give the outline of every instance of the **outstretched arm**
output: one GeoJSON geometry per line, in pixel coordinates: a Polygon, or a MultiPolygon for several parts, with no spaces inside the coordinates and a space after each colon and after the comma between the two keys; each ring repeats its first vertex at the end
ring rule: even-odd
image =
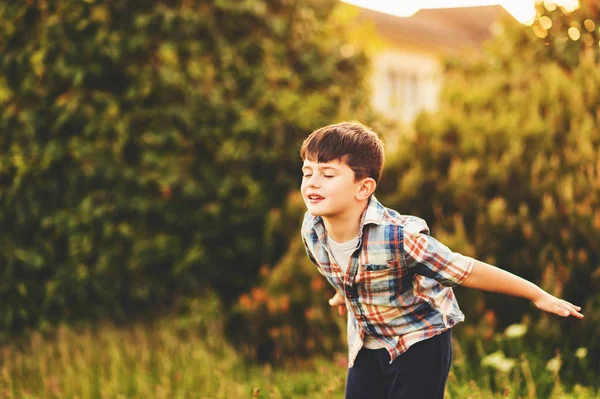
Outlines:
{"type": "Polygon", "coordinates": [[[531,300],[539,309],[565,317],[572,316],[582,319],[584,316],[579,312],[581,308],[566,301],[553,296],[534,284],[520,277],[506,271],[480,261],[476,260],[471,272],[462,285],[466,287],[521,297],[531,300]]]}

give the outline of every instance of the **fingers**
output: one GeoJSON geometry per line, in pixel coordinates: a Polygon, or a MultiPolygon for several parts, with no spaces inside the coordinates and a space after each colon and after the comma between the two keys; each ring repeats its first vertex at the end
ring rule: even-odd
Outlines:
{"type": "Polygon", "coordinates": [[[333,307],[337,305],[337,311],[340,316],[344,315],[346,310],[344,297],[338,293],[336,293],[333,297],[328,300],[329,305],[333,307]]]}
{"type": "Polygon", "coordinates": [[[343,305],[345,304],[344,298],[340,295],[336,294],[336,295],[331,298],[330,298],[328,302],[330,306],[334,306],[343,305]]]}
{"type": "Polygon", "coordinates": [[[539,302],[536,302],[536,306],[542,310],[558,315],[562,317],[567,317],[572,316],[580,319],[584,318],[584,314],[580,313],[581,307],[573,304],[569,302],[546,293],[543,298],[541,298],[539,302]]]}
{"type": "Polygon", "coordinates": [[[346,307],[345,309],[345,304],[340,304],[333,300],[333,298],[329,300],[330,307],[331,306],[337,306],[338,313],[341,317],[342,316],[345,314],[346,307]],[[334,303],[335,302],[337,303],[334,303]]]}
{"type": "Polygon", "coordinates": [[[563,313],[565,316],[572,315],[579,318],[583,318],[583,315],[578,311],[582,308],[564,300],[560,300],[560,303],[563,310],[563,313]]]}
{"type": "Polygon", "coordinates": [[[345,302],[344,301],[339,299],[340,298],[332,297],[334,298],[330,298],[328,302],[330,306],[337,306],[345,304],[345,302]]]}
{"type": "Polygon", "coordinates": [[[555,304],[556,308],[555,313],[563,317],[573,316],[580,319],[584,318],[584,314],[580,313],[581,307],[574,305],[571,303],[564,300],[558,300],[558,303],[555,304]]]}
{"type": "Polygon", "coordinates": [[[568,315],[571,315],[580,319],[584,317],[584,316],[581,312],[580,314],[581,307],[572,304],[566,301],[563,301],[564,304],[568,313],[568,315]]]}

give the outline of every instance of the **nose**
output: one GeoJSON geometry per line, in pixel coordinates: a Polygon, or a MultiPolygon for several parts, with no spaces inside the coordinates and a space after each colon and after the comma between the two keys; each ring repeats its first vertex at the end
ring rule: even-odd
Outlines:
{"type": "Polygon", "coordinates": [[[313,174],[314,175],[310,176],[306,182],[307,187],[316,188],[320,187],[320,183],[317,177],[313,174]]]}

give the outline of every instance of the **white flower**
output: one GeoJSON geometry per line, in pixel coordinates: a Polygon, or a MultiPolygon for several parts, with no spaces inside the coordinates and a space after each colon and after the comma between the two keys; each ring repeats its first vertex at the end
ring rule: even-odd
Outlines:
{"type": "Polygon", "coordinates": [[[514,359],[506,358],[503,352],[499,351],[491,354],[485,357],[481,362],[482,366],[486,366],[505,373],[509,372],[513,368],[515,367],[516,362],[514,359]]]}
{"type": "Polygon", "coordinates": [[[526,334],[527,330],[527,326],[526,326],[522,324],[512,324],[505,329],[504,334],[507,338],[519,338],[526,334]]]}
{"type": "Polygon", "coordinates": [[[583,347],[581,347],[576,350],[575,355],[578,359],[583,359],[586,357],[587,357],[588,352],[587,348],[583,347]]]}
{"type": "Polygon", "coordinates": [[[555,374],[558,374],[562,365],[562,361],[560,357],[561,356],[557,356],[550,360],[549,360],[545,368],[555,374]]]}

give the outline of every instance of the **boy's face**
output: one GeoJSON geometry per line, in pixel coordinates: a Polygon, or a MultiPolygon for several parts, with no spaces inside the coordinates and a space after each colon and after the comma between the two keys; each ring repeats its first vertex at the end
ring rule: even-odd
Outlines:
{"type": "Polygon", "coordinates": [[[357,196],[362,182],[355,182],[355,176],[354,172],[345,162],[338,160],[325,163],[318,163],[305,160],[302,169],[303,175],[301,187],[301,193],[309,213],[316,216],[329,217],[340,216],[358,204],[357,196]]]}

